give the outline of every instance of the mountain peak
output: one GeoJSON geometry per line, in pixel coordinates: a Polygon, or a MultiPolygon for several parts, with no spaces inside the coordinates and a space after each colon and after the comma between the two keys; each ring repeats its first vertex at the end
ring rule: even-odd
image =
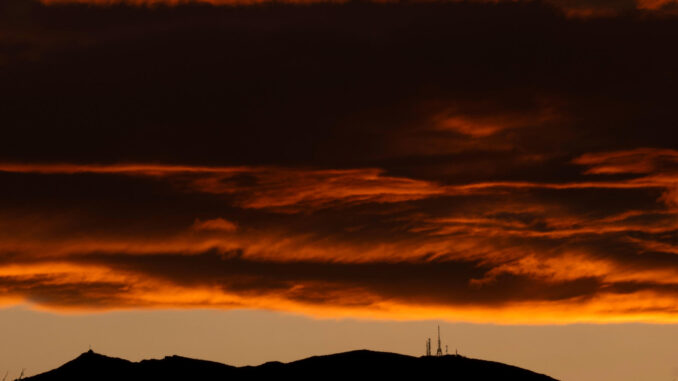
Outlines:
{"type": "Polygon", "coordinates": [[[89,351],[84,352],[77,357],[76,359],[79,358],[92,358],[100,356],[103,357],[107,357],[107,356],[100,354],[99,354],[95,352],[91,349],[87,350],[89,351]]]}
{"type": "Polygon", "coordinates": [[[73,361],[108,361],[106,360],[115,361],[119,361],[130,362],[127,360],[121,359],[119,358],[111,357],[95,352],[91,349],[87,350],[89,351],[84,352],[77,357],[73,361]]]}

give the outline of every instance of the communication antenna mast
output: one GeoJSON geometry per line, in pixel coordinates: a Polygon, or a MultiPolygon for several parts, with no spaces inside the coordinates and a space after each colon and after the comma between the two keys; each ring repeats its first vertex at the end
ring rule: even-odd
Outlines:
{"type": "Polygon", "coordinates": [[[25,368],[23,368],[18,379],[18,380],[22,380],[25,372],[25,368]]]}
{"type": "Polygon", "coordinates": [[[448,349],[448,345],[445,345],[445,355],[448,355],[449,354],[448,349]]]}
{"type": "Polygon", "coordinates": [[[7,370],[2,380],[3,381],[5,381],[6,380],[8,375],[8,371],[7,370]]]}
{"type": "Polygon", "coordinates": [[[429,337],[426,342],[426,356],[431,356],[431,340],[429,337]]]}
{"type": "Polygon", "coordinates": [[[443,355],[441,347],[440,330],[439,324],[438,326],[438,344],[437,349],[436,356],[441,356],[443,355]]]}

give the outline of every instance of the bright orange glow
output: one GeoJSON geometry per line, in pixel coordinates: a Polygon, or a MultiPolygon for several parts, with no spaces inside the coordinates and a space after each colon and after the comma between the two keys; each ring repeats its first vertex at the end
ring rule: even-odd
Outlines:
{"type": "Polygon", "coordinates": [[[77,165],[67,164],[2,164],[0,171],[45,177],[95,174],[102,177],[125,176],[144,179],[182,195],[195,194],[232,204],[222,215],[187,217],[183,225],[147,235],[142,232],[97,230],[86,234],[64,234],[62,226],[79,223],[78,213],[43,219],[0,215],[0,251],[14,254],[14,259],[0,263],[0,287],[5,305],[28,301],[40,308],[70,311],[103,309],[185,307],[250,308],[297,311],[316,316],[355,316],[373,318],[407,319],[436,316],[448,319],[489,322],[676,321],[672,306],[678,299],[678,271],[663,264],[678,252],[674,244],[663,237],[678,230],[678,214],[675,208],[676,175],[672,168],[678,154],[670,150],[639,149],[627,151],[585,154],[573,160],[587,180],[562,182],[507,181],[448,184],[387,174],[378,168],[330,169],[267,167],[211,167],[150,164],[77,165]],[[625,208],[615,213],[592,215],[571,209],[568,205],[534,197],[545,191],[567,194],[580,189],[624,192],[639,190],[653,194],[654,209],[625,208]],[[483,197],[486,202],[464,204],[446,212],[445,206],[468,197],[483,197]],[[348,208],[369,217],[344,223],[340,218],[348,208]],[[305,219],[339,224],[327,233],[305,219]],[[263,220],[251,219],[252,213],[268,213],[263,220]],[[282,219],[288,223],[267,224],[268,218],[282,219]],[[429,202],[438,209],[417,209],[429,202]],[[619,246],[627,250],[622,256],[615,252],[619,246]],[[611,179],[605,177],[621,174],[628,177],[611,179]],[[439,285],[453,282],[449,291],[439,285]]]}

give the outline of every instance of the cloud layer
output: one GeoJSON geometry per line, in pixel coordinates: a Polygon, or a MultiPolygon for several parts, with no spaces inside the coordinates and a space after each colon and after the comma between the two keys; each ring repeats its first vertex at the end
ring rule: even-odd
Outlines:
{"type": "Polygon", "coordinates": [[[669,48],[678,36],[678,20],[667,11],[670,5],[642,4],[663,12],[627,11],[594,18],[574,18],[548,3],[512,2],[377,4],[365,3],[223,7],[192,3],[167,7],[56,5],[15,1],[0,13],[0,104],[5,136],[0,142],[0,304],[33,303],[36,307],[63,310],[175,307],[266,308],[319,315],[400,318],[428,317],[491,322],[635,321],[676,321],[678,296],[678,153],[674,97],[678,84],[678,53],[669,48]]]}
{"type": "MultiPolygon", "coordinates": [[[[543,2],[556,8],[569,17],[587,18],[592,17],[608,17],[635,10],[648,12],[657,12],[675,14],[677,9],[677,0],[547,0],[543,2]]],[[[192,4],[207,4],[217,6],[247,6],[271,3],[271,0],[41,0],[43,4],[50,5],[73,4],[84,4],[102,6],[114,6],[120,4],[151,7],[158,6],[176,6],[192,4]]],[[[279,2],[285,4],[312,4],[316,3],[335,4],[345,4],[350,0],[284,0],[279,2]]],[[[449,2],[462,2],[496,4],[502,2],[515,2],[515,0],[445,0],[449,2]]],[[[375,0],[376,3],[398,3],[398,1],[388,0],[375,0]]],[[[419,2],[426,3],[437,2],[434,0],[419,0],[419,2]]],[[[527,2],[531,0],[518,0],[527,2]]]]}

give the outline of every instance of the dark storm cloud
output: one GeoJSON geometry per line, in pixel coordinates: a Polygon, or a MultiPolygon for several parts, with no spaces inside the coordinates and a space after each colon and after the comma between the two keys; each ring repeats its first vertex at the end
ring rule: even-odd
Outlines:
{"type": "MultiPolygon", "coordinates": [[[[367,303],[386,299],[427,304],[500,304],[510,300],[554,300],[592,296],[602,287],[597,279],[592,278],[542,284],[530,278],[511,275],[503,275],[491,283],[483,286],[474,286],[469,283],[471,279],[482,277],[488,268],[472,262],[437,261],[421,263],[399,263],[377,262],[358,264],[338,264],[310,262],[294,262],[280,263],[255,261],[244,259],[236,253],[224,253],[207,252],[193,256],[157,254],[153,256],[140,256],[90,255],[80,258],[74,258],[74,262],[97,263],[125,271],[138,272],[146,276],[159,277],[187,286],[206,285],[221,287],[230,292],[260,294],[281,293],[287,297],[304,301],[314,295],[313,303],[337,302],[334,297],[337,290],[354,289],[363,293],[355,296],[367,303]],[[326,294],[330,300],[318,298],[325,291],[333,291],[326,294]]],[[[350,296],[343,295],[349,304],[357,304],[350,296]]]]}
{"type": "Polygon", "coordinates": [[[678,54],[671,48],[678,36],[678,22],[667,3],[609,1],[558,3],[524,2],[282,4],[231,7],[202,4],[139,6],[46,5],[28,1],[7,1],[0,12],[0,249],[0,284],[9,303],[17,299],[51,307],[104,308],[143,306],[234,306],[296,310],[314,313],[322,309],[371,309],[402,316],[422,316],[419,307],[460,319],[500,320],[494,313],[504,308],[520,321],[625,318],[675,319],[678,192],[675,96],[678,85],[678,54]]]}
{"type": "Polygon", "coordinates": [[[350,166],[381,163],[386,158],[467,152],[515,151],[527,147],[531,154],[568,155],[574,147],[580,153],[598,150],[611,128],[617,131],[620,148],[628,148],[629,143],[652,146],[665,141],[666,134],[636,137],[637,119],[660,118],[669,126],[676,116],[666,114],[675,75],[676,58],[667,47],[675,37],[675,20],[628,16],[610,20],[568,21],[554,9],[536,4],[463,4],[377,5],[368,4],[249,7],[232,9],[203,6],[152,9],[117,6],[110,8],[32,6],[23,25],[13,27],[32,57],[10,57],[3,71],[3,123],[9,132],[1,149],[6,160],[131,161],[165,161],[219,164],[312,164],[350,166]],[[476,143],[460,139],[457,132],[431,128],[440,115],[467,119],[472,126],[475,114],[513,126],[476,143]],[[552,133],[541,134],[542,123],[535,122],[545,109],[553,109],[552,133]],[[559,141],[564,147],[553,153],[553,145],[559,141]]]}

